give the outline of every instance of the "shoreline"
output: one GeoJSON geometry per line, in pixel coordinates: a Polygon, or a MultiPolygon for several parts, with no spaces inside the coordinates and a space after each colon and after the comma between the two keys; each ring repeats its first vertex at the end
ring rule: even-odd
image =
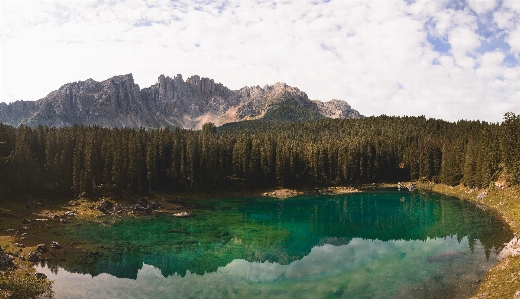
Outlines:
{"type": "MultiPolygon", "coordinates": [[[[494,210],[509,226],[516,237],[520,236],[520,187],[500,187],[494,185],[487,189],[472,189],[462,186],[451,186],[439,184],[421,183],[416,183],[419,190],[428,191],[456,197],[462,200],[467,200],[479,205],[483,205],[494,210]]],[[[520,256],[509,256],[501,261],[487,273],[478,290],[470,299],[499,299],[508,298],[515,299],[520,298],[520,256]]]]}

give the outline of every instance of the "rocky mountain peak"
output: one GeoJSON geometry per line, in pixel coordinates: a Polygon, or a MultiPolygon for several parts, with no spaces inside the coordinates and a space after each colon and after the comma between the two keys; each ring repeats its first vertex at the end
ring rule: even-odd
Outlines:
{"type": "Polygon", "coordinates": [[[97,125],[109,127],[141,127],[154,128],[164,126],[177,126],[185,128],[200,129],[205,122],[212,122],[217,125],[248,119],[262,118],[268,110],[289,99],[302,107],[315,111],[327,117],[362,117],[344,101],[334,100],[328,102],[310,101],[306,93],[284,83],[279,82],[272,85],[244,87],[233,91],[209,78],[192,75],[184,81],[182,75],[178,74],[172,78],[163,74],[158,77],[157,83],[149,87],[141,89],[134,81],[132,73],[116,76],[100,82],[90,79],[65,84],[57,90],[50,93],[44,98],[37,101],[18,101],[7,105],[0,103],[0,122],[16,126],[22,123],[33,126],[41,125],[54,126],[70,126],[76,123],[84,125],[97,125]]]}

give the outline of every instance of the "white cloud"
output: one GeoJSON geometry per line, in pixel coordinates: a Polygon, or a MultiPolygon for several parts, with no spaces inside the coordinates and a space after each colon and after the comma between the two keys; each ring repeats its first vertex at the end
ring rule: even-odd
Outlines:
{"type": "Polygon", "coordinates": [[[497,6],[498,2],[498,0],[467,0],[468,3],[472,10],[474,10],[476,13],[481,14],[486,13],[492,10],[497,6]]]}
{"type": "Polygon", "coordinates": [[[513,11],[514,11],[518,14],[520,14],[520,2],[516,0],[503,0],[503,6],[513,11]]]}
{"type": "Polygon", "coordinates": [[[500,51],[493,51],[495,52],[490,52],[483,54],[480,58],[480,67],[476,71],[477,76],[486,79],[493,79],[498,78],[503,76],[504,72],[504,68],[502,65],[503,59],[504,61],[505,55],[500,51]]]}
{"type": "Polygon", "coordinates": [[[506,42],[510,45],[511,49],[511,51],[515,52],[516,54],[520,54],[520,26],[517,26],[517,28],[510,32],[506,38],[505,39],[506,42]]]}
{"type": "Polygon", "coordinates": [[[515,14],[512,12],[508,10],[500,10],[493,13],[493,19],[499,29],[510,29],[514,27],[515,25],[515,14]]]}
{"type": "MultiPolygon", "coordinates": [[[[281,81],[305,91],[311,99],[328,100],[334,98],[346,100],[363,114],[424,115],[452,120],[462,118],[500,121],[504,112],[519,108],[515,101],[520,90],[517,82],[518,68],[502,67],[503,52],[478,53],[478,49],[482,44],[477,25],[479,18],[468,9],[456,10],[447,8],[448,1],[418,0],[410,4],[404,1],[347,1],[335,0],[317,5],[304,1],[296,3],[266,1],[259,3],[235,0],[198,4],[192,1],[154,1],[84,1],[1,2],[1,102],[15,99],[36,100],[68,82],[88,79],[103,80],[115,75],[133,73],[136,82],[143,88],[154,84],[160,74],[173,76],[179,73],[185,77],[196,74],[212,78],[233,89],[249,85],[265,85],[281,81]],[[428,35],[447,39],[451,46],[450,53],[438,54],[427,40],[428,35]],[[501,104],[489,110],[484,103],[498,98],[501,104]]],[[[506,1],[493,15],[497,28],[511,30],[506,39],[513,51],[520,53],[520,30],[514,30],[517,18],[515,1],[506,1]]],[[[471,8],[478,12],[495,8],[489,4],[470,2],[471,8]]]]}
{"type": "Polygon", "coordinates": [[[451,31],[448,35],[448,40],[452,48],[452,53],[456,59],[456,63],[460,66],[467,67],[473,67],[474,61],[471,57],[467,56],[467,52],[472,52],[481,45],[479,35],[472,30],[466,27],[457,27],[451,31]]]}

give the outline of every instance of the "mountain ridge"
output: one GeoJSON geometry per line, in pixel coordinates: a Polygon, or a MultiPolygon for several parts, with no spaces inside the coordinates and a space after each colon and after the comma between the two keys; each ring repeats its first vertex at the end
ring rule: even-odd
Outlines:
{"type": "Polygon", "coordinates": [[[304,108],[330,118],[361,118],[360,114],[344,101],[334,100],[323,102],[317,100],[311,101],[305,92],[281,82],[263,86],[247,86],[237,90],[232,90],[214,80],[196,75],[189,77],[184,81],[180,73],[174,77],[159,75],[157,83],[142,89],[134,81],[132,73],[115,76],[100,82],[90,79],[64,84],[57,90],[51,92],[45,97],[36,101],[18,101],[8,104],[0,102],[0,122],[15,126],[22,124],[34,127],[40,125],[48,126],[97,125],[108,127],[135,127],[156,128],[166,126],[174,126],[190,129],[200,129],[205,122],[212,122],[218,126],[226,123],[262,118],[268,110],[289,99],[304,108]]]}

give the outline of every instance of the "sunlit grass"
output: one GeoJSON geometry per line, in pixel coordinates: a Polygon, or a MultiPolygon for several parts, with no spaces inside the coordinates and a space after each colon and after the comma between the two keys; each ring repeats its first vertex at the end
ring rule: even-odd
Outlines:
{"type": "Polygon", "coordinates": [[[14,259],[14,266],[6,269],[0,269],[0,298],[19,299],[46,298],[54,298],[54,293],[52,289],[52,281],[45,278],[39,278],[34,275],[35,271],[32,263],[19,257],[26,256],[32,251],[36,251],[36,247],[31,247],[21,248],[14,246],[14,238],[9,236],[0,236],[0,247],[6,252],[12,253],[16,252],[19,256],[14,259]]]}

